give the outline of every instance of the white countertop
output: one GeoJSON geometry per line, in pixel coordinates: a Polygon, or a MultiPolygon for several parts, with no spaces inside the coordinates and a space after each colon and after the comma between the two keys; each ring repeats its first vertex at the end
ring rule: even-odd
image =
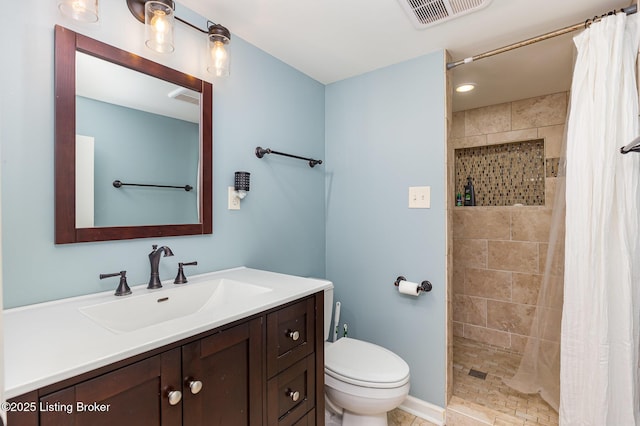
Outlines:
{"type": "MultiPolygon", "coordinates": [[[[79,308],[119,299],[111,291],[4,310],[5,398],[9,399],[36,389],[163,346],[261,312],[300,298],[333,287],[331,282],[319,279],[304,278],[242,267],[237,268],[187,277],[190,281],[182,287],[217,278],[226,278],[266,287],[272,290],[252,297],[247,301],[219,307],[214,311],[199,312],[125,333],[116,333],[105,328],[81,313],[79,308]]],[[[172,280],[163,281],[163,289],[147,290],[145,285],[132,287],[133,296],[153,292],[161,296],[163,291],[176,288],[172,280]]]]}

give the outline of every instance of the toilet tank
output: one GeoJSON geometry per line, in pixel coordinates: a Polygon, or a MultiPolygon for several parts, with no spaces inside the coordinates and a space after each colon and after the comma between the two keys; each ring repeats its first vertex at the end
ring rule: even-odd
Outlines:
{"type": "Polygon", "coordinates": [[[332,287],[324,290],[324,340],[327,341],[329,340],[331,321],[332,321],[333,301],[333,285],[332,287]]]}

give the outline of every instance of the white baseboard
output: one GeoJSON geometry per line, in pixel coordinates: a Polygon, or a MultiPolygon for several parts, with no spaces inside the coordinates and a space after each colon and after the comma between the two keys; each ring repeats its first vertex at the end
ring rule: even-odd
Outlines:
{"type": "Polygon", "coordinates": [[[440,426],[444,426],[445,422],[445,409],[441,407],[419,399],[409,395],[399,407],[402,410],[440,426]]]}

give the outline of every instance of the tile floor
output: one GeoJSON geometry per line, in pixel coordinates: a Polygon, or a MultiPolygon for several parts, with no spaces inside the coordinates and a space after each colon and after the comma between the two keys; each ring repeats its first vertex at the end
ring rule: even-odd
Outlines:
{"type": "Polygon", "coordinates": [[[538,395],[528,395],[522,394],[508,387],[502,383],[502,377],[511,377],[515,372],[520,362],[520,355],[511,351],[494,347],[459,337],[455,337],[453,353],[453,392],[455,399],[449,402],[455,402],[462,406],[466,406],[463,410],[469,410],[476,406],[482,413],[481,418],[485,419],[483,424],[514,424],[530,426],[537,425],[558,425],[558,414],[538,395]],[[469,375],[470,368],[488,374],[484,380],[469,375]]]}
{"type": "Polygon", "coordinates": [[[421,418],[415,416],[399,409],[395,409],[387,414],[388,426],[437,426],[435,424],[421,418]]]}
{"type": "MultiPolygon", "coordinates": [[[[519,364],[520,355],[511,351],[494,347],[455,336],[453,355],[454,395],[447,408],[447,425],[454,425],[537,426],[558,426],[558,415],[548,404],[537,395],[525,395],[513,390],[502,383],[502,377],[509,377],[514,374],[519,364]],[[485,380],[468,375],[471,369],[487,373],[485,380]]],[[[398,409],[388,413],[388,426],[436,426],[435,424],[398,409]]]]}

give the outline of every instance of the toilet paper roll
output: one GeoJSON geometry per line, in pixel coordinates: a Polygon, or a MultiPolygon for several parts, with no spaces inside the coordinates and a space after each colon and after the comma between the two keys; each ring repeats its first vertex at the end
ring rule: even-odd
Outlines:
{"type": "Polygon", "coordinates": [[[399,291],[400,293],[409,295],[414,296],[418,296],[420,292],[419,289],[419,284],[415,283],[404,280],[400,281],[398,287],[399,287],[399,291]]]}

